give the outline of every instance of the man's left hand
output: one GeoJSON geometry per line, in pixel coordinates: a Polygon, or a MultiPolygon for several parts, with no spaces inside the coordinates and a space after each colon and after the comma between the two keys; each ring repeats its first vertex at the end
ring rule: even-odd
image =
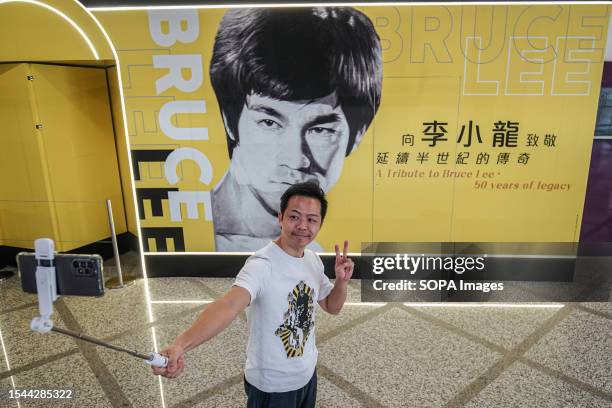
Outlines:
{"type": "Polygon", "coordinates": [[[340,281],[342,283],[348,283],[352,276],[354,267],[354,263],[351,259],[347,257],[349,244],[347,240],[345,240],[344,243],[343,253],[341,254],[339,250],[339,247],[336,243],[335,248],[336,255],[335,264],[335,268],[336,282],[340,281]]]}

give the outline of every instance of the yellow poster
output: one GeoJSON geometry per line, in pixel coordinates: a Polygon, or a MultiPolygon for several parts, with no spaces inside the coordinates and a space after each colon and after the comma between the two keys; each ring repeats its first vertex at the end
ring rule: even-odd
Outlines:
{"type": "Polygon", "coordinates": [[[332,253],[334,243],[350,238],[352,251],[357,251],[361,242],[385,241],[406,242],[464,241],[493,242],[569,242],[578,240],[588,172],[610,8],[603,5],[476,5],[472,6],[399,6],[205,9],[103,10],[94,11],[117,48],[122,76],[141,234],[145,252],[238,252],[257,250],[280,233],[276,217],[282,192],[292,183],[315,179],[329,195],[329,211],[314,248],[332,253]]]}

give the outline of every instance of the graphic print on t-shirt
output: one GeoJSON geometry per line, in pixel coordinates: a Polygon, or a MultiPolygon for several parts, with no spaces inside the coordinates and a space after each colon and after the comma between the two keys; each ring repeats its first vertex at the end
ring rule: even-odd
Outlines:
{"type": "Polygon", "coordinates": [[[276,329],[275,335],[281,339],[288,358],[298,357],[303,355],[304,346],[308,339],[310,333],[314,328],[313,316],[314,312],[314,291],[304,281],[300,281],[289,293],[287,298],[288,302],[288,309],[284,315],[284,323],[276,329]]]}

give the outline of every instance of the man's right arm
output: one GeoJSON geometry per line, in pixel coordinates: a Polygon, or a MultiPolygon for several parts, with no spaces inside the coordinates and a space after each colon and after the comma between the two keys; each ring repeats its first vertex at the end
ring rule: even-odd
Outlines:
{"type": "Polygon", "coordinates": [[[191,326],[174,340],[171,344],[162,350],[162,353],[168,357],[168,368],[153,368],[154,374],[161,375],[171,378],[178,376],[182,371],[184,367],[184,362],[183,357],[184,353],[198,346],[204,342],[210,339],[222,331],[234,320],[236,316],[248,306],[251,300],[251,296],[247,290],[241,287],[233,286],[224,296],[216,300],[203,310],[191,326]]]}

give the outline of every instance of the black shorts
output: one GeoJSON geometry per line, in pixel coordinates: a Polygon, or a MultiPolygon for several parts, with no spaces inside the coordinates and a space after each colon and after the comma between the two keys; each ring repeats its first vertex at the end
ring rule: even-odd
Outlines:
{"type": "Polygon", "coordinates": [[[316,403],[317,381],[316,369],[312,377],[306,385],[299,389],[292,391],[276,393],[270,393],[262,391],[252,385],[244,377],[244,386],[247,397],[247,408],[314,408],[316,403]]]}

